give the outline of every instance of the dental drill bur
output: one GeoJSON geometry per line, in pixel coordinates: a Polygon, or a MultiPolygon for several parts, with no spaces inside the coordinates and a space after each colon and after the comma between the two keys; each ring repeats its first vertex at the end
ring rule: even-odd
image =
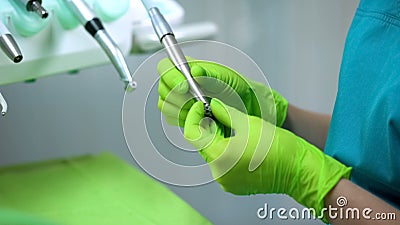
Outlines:
{"type": "Polygon", "coordinates": [[[1,93],[0,94],[0,105],[2,109],[1,111],[1,115],[4,116],[5,116],[6,112],[7,114],[7,110],[8,108],[7,103],[1,93]]]}
{"type": "Polygon", "coordinates": [[[148,11],[154,29],[160,41],[164,46],[170,59],[178,70],[184,75],[189,85],[190,91],[195,98],[199,101],[204,102],[204,115],[208,117],[213,117],[212,114],[210,104],[206,99],[204,94],[192,76],[189,65],[180,47],[179,47],[173,32],[171,28],[157,7],[151,7],[148,11]]]}
{"type": "Polygon", "coordinates": [[[34,12],[43,19],[45,19],[47,18],[49,14],[47,10],[42,6],[42,0],[18,0],[21,1],[25,6],[27,11],[32,12],[34,12]]]}
{"type": "Polygon", "coordinates": [[[5,25],[4,25],[2,21],[0,21],[0,47],[7,56],[15,63],[20,63],[23,58],[21,51],[17,43],[12,35],[5,25]]]}
{"type": "Polygon", "coordinates": [[[133,91],[136,87],[136,82],[133,80],[130,72],[126,62],[122,53],[118,46],[111,37],[105,29],[101,21],[96,16],[84,0],[64,0],[64,1],[75,15],[81,24],[85,27],[86,31],[92,35],[105,52],[112,63],[116,69],[119,75],[121,80],[125,83],[127,91],[133,91]]]}

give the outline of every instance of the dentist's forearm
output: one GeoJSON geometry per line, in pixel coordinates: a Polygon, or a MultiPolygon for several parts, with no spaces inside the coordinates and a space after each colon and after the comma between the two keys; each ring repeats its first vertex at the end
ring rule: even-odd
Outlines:
{"type": "Polygon", "coordinates": [[[318,147],[318,148],[322,150],[324,149],[327,136],[331,119],[331,115],[326,115],[304,110],[289,104],[287,116],[284,125],[283,123],[283,128],[287,129],[311,143],[318,147]]]}
{"type": "Polygon", "coordinates": [[[331,190],[325,198],[325,208],[333,207],[338,209],[336,213],[326,214],[330,223],[333,225],[368,225],[379,224],[392,225],[399,224],[400,218],[400,213],[398,209],[396,209],[367,191],[346,179],[341,179],[337,185],[331,190]],[[352,217],[352,215],[357,215],[359,212],[358,217],[352,217]],[[338,206],[338,202],[343,206],[342,207],[338,206]],[[343,213],[341,215],[339,209],[341,209],[343,213]]]}

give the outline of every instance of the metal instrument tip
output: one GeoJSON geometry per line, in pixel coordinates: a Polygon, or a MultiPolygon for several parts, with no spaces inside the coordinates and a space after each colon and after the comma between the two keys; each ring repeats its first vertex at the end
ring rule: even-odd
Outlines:
{"type": "Polygon", "coordinates": [[[4,116],[6,115],[8,106],[7,107],[7,103],[1,93],[0,94],[0,105],[2,109],[1,111],[1,115],[4,116]]]}
{"type": "Polygon", "coordinates": [[[29,7],[28,5],[28,11],[32,11],[39,15],[42,19],[46,19],[47,18],[49,14],[47,10],[43,7],[39,1],[32,1],[30,5],[29,7]]]}

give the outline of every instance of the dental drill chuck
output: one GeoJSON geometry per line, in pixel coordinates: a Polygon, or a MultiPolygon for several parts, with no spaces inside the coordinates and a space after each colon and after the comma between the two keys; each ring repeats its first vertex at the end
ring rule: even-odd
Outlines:
{"type": "Polygon", "coordinates": [[[204,112],[205,116],[209,117],[213,117],[210,105],[204,94],[197,83],[192,76],[189,65],[181,49],[178,44],[171,28],[157,7],[151,7],[148,12],[152,22],[153,27],[160,41],[164,46],[170,59],[176,67],[185,77],[189,85],[190,91],[195,98],[199,101],[204,102],[204,112]]]}
{"type": "Polygon", "coordinates": [[[64,1],[75,15],[81,24],[85,27],[86,31],[92,35],[105,52],[112,63],[116,69],[121,79],[125,84],[127,92],[132,91],[137,87],[135,80],[134,82],[124,57],[121,51],[118,46],[111,37],[106,30],[103,25],[100,19],[96,17],[94,13],[86,3],[84,0],[64,0],[64,1]]]}
{"type": "Polygon", "coordinates": [[[25,6],[27,11],[32,12],[34,12],[43,19],[45,19],[47,18],[49,14],[47,10],[42,6],[42,0],[20,0],[25,6]]]}

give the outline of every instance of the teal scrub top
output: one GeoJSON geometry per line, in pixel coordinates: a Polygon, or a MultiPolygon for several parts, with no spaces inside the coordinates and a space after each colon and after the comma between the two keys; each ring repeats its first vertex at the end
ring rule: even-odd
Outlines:
{"type": "Polygon", "coordinates": [[[345,46],[339,79],[338,91],[327,142],[325,152],[348,166],[353,167],[351,178],[352,181],[385,200],[396,207],[400,208],[400,1],[394,0],[375,1],[371,0],[361,0],[349,31],[345,46]]]}

